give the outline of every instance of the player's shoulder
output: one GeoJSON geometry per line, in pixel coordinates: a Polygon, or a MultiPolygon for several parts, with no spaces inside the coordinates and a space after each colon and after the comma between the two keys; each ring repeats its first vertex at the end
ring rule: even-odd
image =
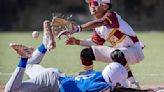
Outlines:
{"type": "Polygon", "coordinates": [[[107,21],[108,25],[107,23],[107,26],[110,26],[110,28],[119,28],[119,23],[118,14],[117,13],[113,11],[108,11],[110,12],[106,12],[106,13],[103,17],[102,19],[106,21],[107,21]]]}
{"type": "Polygon", "coordinates": [[[109,16],[107,17],[115,16],[118,14],[114,11],[107,11],[104,16],[109,16]]]}

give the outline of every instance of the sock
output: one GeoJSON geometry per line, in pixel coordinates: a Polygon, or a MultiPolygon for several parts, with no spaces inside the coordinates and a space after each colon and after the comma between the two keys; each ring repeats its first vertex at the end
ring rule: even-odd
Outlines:
{"type": "Polygon", "coordinates": [[[47,50],[44,44],[42,43],[38,49],[41,53],[45,54],[47,50]]]}
{"type": "Polygon", "coordinates": [[[27,65],[28,58],[21,58],[19,63],[18,66],[19,67],[26,68],[26,63],[27,65]]]}
{"type": "Polygon", "coordinates": [[[128,78],[133,77],[132,71],[131,70],[128,64],[127,64],[123,67],[125,67],[128,73],[128,78]]]}

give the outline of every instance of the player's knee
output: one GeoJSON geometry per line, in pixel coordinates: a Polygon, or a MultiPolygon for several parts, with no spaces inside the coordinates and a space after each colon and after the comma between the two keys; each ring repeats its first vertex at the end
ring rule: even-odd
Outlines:
{"type": "Polygon", "coordinates": [[[111,54],[111,57],[114,62],[116,62],[121,63],[124,67],[127,63],[127,61],[126,61],[124,53],[120,50],[118,49],[114,50],[111,54]]]}
{"type": "Polygon", "coordinates": [[[85,58],[89,60],[95,60],[95,58],[92,48],[86,48],[82,50],[80,56],[83,58],[85,58]]]}

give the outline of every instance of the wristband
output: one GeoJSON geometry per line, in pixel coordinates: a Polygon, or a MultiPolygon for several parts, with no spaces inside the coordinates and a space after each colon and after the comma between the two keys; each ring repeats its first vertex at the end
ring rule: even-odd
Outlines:
{"type": "Polygon", "coordinates": [[[43,43],[42,43],[38,49],[42,54],[45,54],[47,50],[45,47],[43,43]]]}
{"type": "Polygon", "coordinates": [[[28,58],[21,58],[19,63],[18,66],[19,67],[26,68],[26,63],[27,65],[28,58]]]}
{"type": "Polygon", "coordinates": [[[82,31],[82,28],[79,24],[78,27],[76,31],[78,33],[82,31]]]}

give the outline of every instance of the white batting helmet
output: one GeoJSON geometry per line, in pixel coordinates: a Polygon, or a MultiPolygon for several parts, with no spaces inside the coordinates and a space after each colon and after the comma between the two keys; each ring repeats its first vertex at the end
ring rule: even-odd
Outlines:
{"type": "Polygon", "coordinates": [[[128,72],[127,71],[121,64],[114,62],[112,63],[111,63],[105,67],[103,71],[102,72],[103,78],[104,78],[106,82],[111,83],[112,83],[113,86],[116,86],[116,83],[124,84],[128,76],[128,72]]]}

